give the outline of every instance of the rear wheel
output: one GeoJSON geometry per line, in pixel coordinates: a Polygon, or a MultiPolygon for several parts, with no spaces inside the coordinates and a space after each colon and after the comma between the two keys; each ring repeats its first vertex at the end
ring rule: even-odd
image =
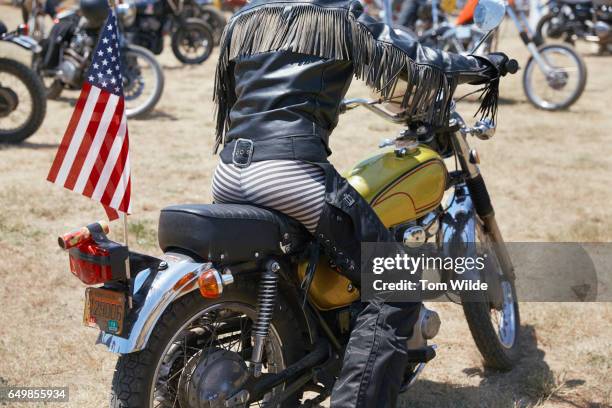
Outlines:
{"type": "MultiPolygon", "coordinates": [[[[112,385],[111,404],[112,408],[179,407],[184,408],[221,406],[220,398],[239,389],[247,374],[245,362],[250,356],[252,345],[251,327],[256,316],[256,301],[257,285],[253,282],[237,282],[225,290],[221,300],[205,299],[197,292],[186,295],[171,305],[156,325],[145,349],[139,352],[120,356],[117,363],[112,385]],[[196,394],[202,395],[202,389],[208,396],[219,395],[209,402],[200,401],[196,394]]],[[[264,353],[264,372],[279,372],[300,358],[304,353],[304,341],[291,309],[279,295],[264,353]]],[[[295,395],[283,403],[282,408],[296,407],[299,403],[299,396],[295,395]]],[[[283,390],[283,386],[278,386],[265,396],[264,400],[252,405],[256,407],[283,390]]]]}

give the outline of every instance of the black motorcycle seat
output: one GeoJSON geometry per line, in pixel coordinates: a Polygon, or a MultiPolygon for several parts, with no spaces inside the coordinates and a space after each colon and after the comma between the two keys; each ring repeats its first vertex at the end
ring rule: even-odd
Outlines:
{"type": "Polygon", "coordinates": [[[160,247],[164,252],[175,250],[185,251],[202,259],[228,265],[298,252],[313,237],[297,220],[272,210],[251,205],[235,204],[191,204],[172,206],[162,209],[159,221],[158,236],[160,247]]]}

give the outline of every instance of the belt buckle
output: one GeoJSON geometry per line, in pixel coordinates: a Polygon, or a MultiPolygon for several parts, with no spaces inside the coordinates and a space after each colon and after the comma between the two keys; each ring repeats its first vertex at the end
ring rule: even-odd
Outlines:
{"type": "Polygon", "coordinates": [[[254,149],[254,144],[252,140],[239,138],[235,143],[232,156],[232,163],[236,166],[242,168],[248,167],[251,162],[254,149]]]}

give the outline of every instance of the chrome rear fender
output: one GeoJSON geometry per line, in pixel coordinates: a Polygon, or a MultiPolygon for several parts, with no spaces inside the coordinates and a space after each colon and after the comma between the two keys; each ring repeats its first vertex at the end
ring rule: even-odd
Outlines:
{"type": "Polygon", "coordinates": [[[209,263],[197,263],[191,258],[181,254],[167,253],[163,258],[168,266],[157,271],[146,269],[137,273],[134,280],[134,298],[140,300],[129,313],[135,315],[133,323],[124,337],[102,332],[98,335],[97,344],[104,344],[110,352],[125,354],[142,350],[146,345],[153,329],[164,312],[170,304],[179,298],[197,289],[197,280],[201,274],[213,265],[209,263]]]}

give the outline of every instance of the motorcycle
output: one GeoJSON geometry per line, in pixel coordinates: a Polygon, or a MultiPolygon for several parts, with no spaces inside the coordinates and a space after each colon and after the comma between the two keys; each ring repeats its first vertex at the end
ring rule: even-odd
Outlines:
{"type": "MultiPolygon", "coordinates": [[[[85,75],[90,64],[100,28],[104,22],[108,12],[108,3],[104,0],[81,0],[79,8],[62,12],[57,15],[56,21],[48,38],[41,42],[42,50],[33,56],[32,66],[45,83],[48,99],[57,99],[65,88],[76,90],[81,89],[85,75]]],[[[122,60],[122,76],[127,118],[142,117],[151,111],[159,101],[164,87],[164,77],[161,67],[151,52],[144,48],[128,43],[122,35],[120,29],[120,56],[122,60]]],[[[129,4],[122,4],[116,7],[119,24],[130,18],[131,9],[129,4]]]]}
{"type": "MultiPolygon", "coordinates": [[[[36,132],[43,122],[46,112],[46,100],[44,86],[37,75],[27,66],[13,59],[0,57],[0,143],[19,143],[26,139],[36,132]]],[[[35,40],[27,36],[27,30],[25,26],[20,26],[17,30],[7,33],[4,26],[0,21],[0,41],[15,44],[27,50],[35,52],[40,48],[35,40]]]]}
{"type": "Polygon", "coordinates": [[[194,17],[202,20],[212,29],[215,45],[219,45],[223,30],[227,22],[223,12],[214,6],[214,1],[210,0],[184,0],[184,13],[186,18],[194,17]]]}
{"type": "MultiPolygon", "coordinates": [[[[566,109],[578,100],[585,89],[587,77],[587,71],[586,64],[573,48],[562,44],[544,44],[540,36],[534,34],[530,28],[523,9],[518,7],[513,0],[506,5],[506,13],[511,19],[517,28],[521,39],[531,54],[525,66],[522,83],[524,91],[530,103],[540,109],[554,111],[566,109]]],[[[467,54],[483,55],[496,49],[497,43],[496,33],[485,38],[485,33],[476,24],[452,25],[442,17],[433,21],[432,28],[426,30],[418,37],[420,42],[428,46],[458,53],[467,54]]],[[[437,0],[432,0],[432,10],[436,9],[437,0]]]]}
{"type": "MultiPolygon", "coordinates": [[[[360,291],[334,269],[311,235],[294,219],[264,208],[237,204],[177,205],[161,210],[158,233],[163,256],[159,258],[136,253],[108,238],[108,223],[98,222],[60,237],[59,243],[69,254],[71,272],[87,285],[84,324],[102,329],[97,341],[119,355],[113,379],[111,402],[112,407],[230,407],[259,406],[283,407],[314,406],[329,395],[338,373],[354,319],[360,308],[360,291]],[[308,401],[300,401],[305,390],[319,394],[308,401]]],[[[392,103],[383,106],[379,100],[351,99],[342,103],[343,112],[360,106],[406,128],[396,139],[383,142],[382,147],[392,147],[356,165],[346,177],[370,203],[399,241],[412,248],[424,243],[490,243],[490,271],[496,277],[480,302],[464,302],[462,306],[475,342],[488,365],[500,369],[509,369],[517,362],[520,322],[513,268],[501,235],[474,150],[469,150],[468,135],[490,140],[496,128],[491,121],[481,121],[469,128],[454,107],[447,127],[436,129],[425,127],[402,111],[394,113],[392,103]],[[448,172],[443,158],[455,157],[460,167],[448,172]],[[379,197],[406,197],[410,199],[386,200],[383,206],[379,197]],[[451,197],[442,203],[446,189],[451,197]]],[[[407,390],[435,354],[435,346],[428,342],[437,334],[441,320],[436,312],[423,306],[408,344],[409,363],[406,367],[403,390],[407,390]]],[[[443,280],[449,278],[453,271],[439,271],[443,280]]],[[[481,4],[501,5],[495,0],[481,0],[481,4]]],[[[508,71],[516,72],[516,61],[509,62],[508,71]]]]}
{"type": "Polygon", "coordinates": [[[599,53],[612,52],[612,2],[608,0],[560,0],[549,2],[548,6],[550,11],[539,20],[536,31],[542,38],[561,39],[573,45],[577,39],[599,44],[599,53]]]}
{"type": "MultiPolygon", "coordinates": [[[[134,3],[136,12],[134,18],[130,24],[126,24],[126,36],[130,42],[146,48],[159,55],[163,50],[163,35],[170,32],[171,40],[171,49],[176,58],[184,64],[200,64],[210,57],[215,42],[211,28],[201,19],[194,17],[186,17],[185,4],[182,0],[139,0],[134,3]]],[[[193,6],[189,10],[193,13],[193,6]]]]}
{"type": "Polygon", "coordinates": [[[522,83],[524,91],[528,99],[535,107],[545,110],[554,111],[566,109],[578,100],[585,89],[587,77],[587,70],[585,62],[572,47],[562,44],[545,44],[540,36],[534,34],[529,25],[523,8],[517,6],[518,1],[511,0],[506,7],[506,11],[517,28],[521,38],[531,55],[525,66],[522,83]]]}

